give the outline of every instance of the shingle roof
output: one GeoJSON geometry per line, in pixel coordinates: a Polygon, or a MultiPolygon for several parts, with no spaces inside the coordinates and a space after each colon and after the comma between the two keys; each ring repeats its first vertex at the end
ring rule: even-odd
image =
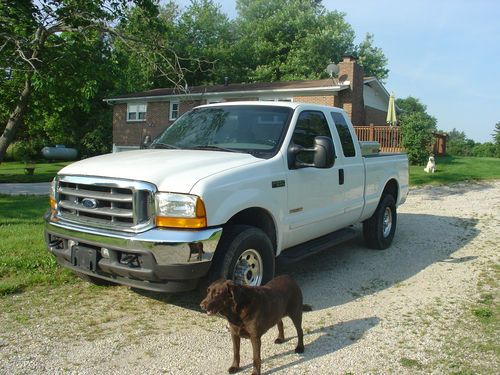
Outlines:
{"type": "Polygon", "coordinates": [[[277,90],[318,88],[339,87],[339,84],[330,79],[323,79],[321,80],[293,81],[281,82],[275,82],[241,83],[201,86],[188,87],[186,90],[178,88],[161,88],[116,96],[107,100],[163,96],[211,93],[224,93],[248,91],[268,91],[277,90]]]}

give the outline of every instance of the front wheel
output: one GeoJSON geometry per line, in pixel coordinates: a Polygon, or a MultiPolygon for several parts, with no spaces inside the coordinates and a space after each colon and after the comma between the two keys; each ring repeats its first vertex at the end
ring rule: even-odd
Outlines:
{"type": "Polygon", "coordinates": [[[223,235],[217,249],[210,272],[209,281],[214,281],[220,278],[233,280],[237,284],[253,286],[257,286],[265,284],[274,277],[274,271],[275,263],[273,247],[269,237],[260,229],[255,227],[243,225],[232,225],[224,229],[223,235]]]}
{"type": "Polygon", "coordinates": [[[371,248],[383,250],[389,247],[393,240],[396,228],[397,220],[397,215],[395,201],[393,195],[384,195],[382,198],[374,214],[368,219],[363,222],[363,232],[366,245],[371,248]]]}

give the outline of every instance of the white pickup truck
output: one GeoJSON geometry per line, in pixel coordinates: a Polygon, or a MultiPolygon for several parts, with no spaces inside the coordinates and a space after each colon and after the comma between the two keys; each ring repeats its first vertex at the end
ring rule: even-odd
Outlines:
{"type": "Polygon", "coordinates": [[[45,216],[47,246],[62,266],[69,268],[88,281],[99,284],[114,283],[155,291],[172,292],[195,289],[201,279],[229,278],[246,285],[260,285],[274,277],[275,261],[292,262],[321,251],[356,235],[353,224],[363,221],[363,233],[367,246],[378,249],[390,247],[396,228],[396,208],[405,201],[408,191],[408,161],[405,154],[380,154],[374,151],[364,155],[349,119],[341,109],[300,103],[235,102],[200,106],[186,113],[154,140],[146,149],[103,155],[76,162],[61,170],[51,185],[50,209],[45,216]]]}

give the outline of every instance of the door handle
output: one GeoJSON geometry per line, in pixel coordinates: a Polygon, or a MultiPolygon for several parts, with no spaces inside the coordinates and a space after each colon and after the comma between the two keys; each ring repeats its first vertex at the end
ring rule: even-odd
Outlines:
{"type": "Polygon", "coordinates": [[[339,185],[343,185],[344,183],[344,169],[342,168],[338,170],[339,178],[339,185]]]}

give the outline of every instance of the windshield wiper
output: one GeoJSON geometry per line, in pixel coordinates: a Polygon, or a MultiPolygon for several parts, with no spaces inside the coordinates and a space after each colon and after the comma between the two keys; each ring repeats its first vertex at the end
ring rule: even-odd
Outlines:
{"type": "Polygon", "coordinates": [[[168,144],[162,143],[155,143],[151,145],[150,148],[155,149],[178,149],[179,147],[168,144]]]}
{"type": "Polygon", "coordinates": [[[199,146],[191,147],[188,149],[193,150],[211,150],[216,151],[235,152],[243,152],[238,150],[221,147],[213,145],[201,145],[199,146]]]}

